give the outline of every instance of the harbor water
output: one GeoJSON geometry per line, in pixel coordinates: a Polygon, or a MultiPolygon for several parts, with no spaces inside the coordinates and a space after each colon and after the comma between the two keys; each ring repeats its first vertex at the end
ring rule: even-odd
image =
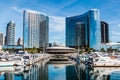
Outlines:
{"type": "Polygon", "coordinates": [[[87,66],[81,63],[71,64],[50,64],[46,62],[38,62],[38,63],[28,66],[23,66],[7,67],[0,67],[0,80],[120,80],[120,73],[119,68],[99,68],[101,67],[97,68],[97,67],[95,68],[87,66]]]}

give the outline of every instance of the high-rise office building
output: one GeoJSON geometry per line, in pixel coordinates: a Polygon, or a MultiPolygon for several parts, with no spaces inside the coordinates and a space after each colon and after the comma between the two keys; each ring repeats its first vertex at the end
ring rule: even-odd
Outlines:
{"type": "Polygon", "coordinates": [[[23,45],[23,39],[20,37],[17,42],[17,45],[23,45]]]}
{"type": "Polygon", "coordinates": [[[101,36],[100,31],[100,25],[99,14],[99,10],[95,9],[92,9],[87,12],[81,15],[69,17],[66,18],[66,46],[70,47],[74,47],[81,46],[79,47],[83,46],[87,46],[91,48],[98,49],[100,48],[101,39],[100,34],[101,36]]]}
{"type": "Polygon", "coordinates": [[[47,47],[49,42],[48,41],[48,36],[49,28],[48,30],[49,26],[48,28],[49,24],[49,20],[48,16],[45,15],[39,12],[31,10],[24,10],[23,19],[23,42],[24,48],[31,48],[35,47],[38,48],[43,47],[47,47]]]}
{"type": "Polygon", "coordinates": [[[79,22],[77,23],[76,24],[76,35],[75,33],[76,37],[75,35],[76,39],[75,38],[76,42],[75,40],[76,43],[74,44],[80,47],[84,47],[85,45],[85,24],[83,22],[79,22]]]}
{"type": "Polygon", "coordinates": [[[0,32],[0,45],[3,45],[4,43],[4,37],[2,32],[0,32]]]}
{"type": "Polygon", "coordinates": [[[106,22],[102,21],[100,22],[101,28],[101,43],[109,43],[109,26],[106,22]]]}
{"type": "Polygon", "coordinates": [[[10,21],[7,25],[6,31],[5,44],[6,45],[15,45],[15,25],[14,21],[10,21]]]}

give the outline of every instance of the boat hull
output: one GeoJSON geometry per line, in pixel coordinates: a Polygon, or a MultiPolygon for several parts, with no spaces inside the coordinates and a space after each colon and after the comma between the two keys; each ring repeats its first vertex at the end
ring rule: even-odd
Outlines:
{"type": "Polygon", "coordinates": [[[120,63],[94,63],[94,65],[92,66],[97,67],[120,67],[120,63]]]}
{"type": "Polygon", "coordinates": [[[15,61],[0,61],[0,67],[9,66],[13,66],[15,63],[15,61]]]}

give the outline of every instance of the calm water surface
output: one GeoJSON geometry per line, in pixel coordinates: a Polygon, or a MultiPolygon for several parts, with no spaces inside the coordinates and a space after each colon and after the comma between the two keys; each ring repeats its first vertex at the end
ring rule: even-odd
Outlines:
{"type": "Polygon", "coordinates": [[[23,67],[17,66],[19,67],[0,67],[0,80],[120,80],[120,68],[94,68],[88,67],[84,65],[79,63],[75,65],[71,65],[59,64],[50,64],[42,63],[38,63],[31,66],[23,67]],[[110,71],[110,75],[109,73],[110,71]]]}

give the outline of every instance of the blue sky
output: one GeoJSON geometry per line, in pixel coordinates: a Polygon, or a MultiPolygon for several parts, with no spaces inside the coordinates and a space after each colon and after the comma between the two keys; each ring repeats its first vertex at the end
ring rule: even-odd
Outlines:
{"type": "Polygon", "coordinates": [[[36,10],[37,11],[42,12],[49,16],[50,20],[49,27],[49,41],[51,42],[55,42],[64,44],[65,42],[65,17],[70,16],[78,15],[82,14],[90,9],[91,9],[95,8],[100,10],[100,19],[107,22],[109,25],[110,40],[114,42],[119,41],[120,41],[120,8],[119,3],[120,5],[120,0],[103,0],[105,1],[97,0],[0,0],[0,32],[3,32],[5,36],[6,30],[6,26],[9,21],[13,19],[16,24],[16,42],[18,38],[18,37],[22,37],[23,29],[23,10],[26,9],[36,10]]]}

